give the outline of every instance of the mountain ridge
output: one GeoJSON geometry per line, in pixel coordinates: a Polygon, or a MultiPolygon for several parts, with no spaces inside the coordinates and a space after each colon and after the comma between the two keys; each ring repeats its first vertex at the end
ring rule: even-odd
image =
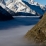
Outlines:
{"type": "Polygon", "coordinates": [[[25,38],[26,38],[31,41],[31,40],[35,40],[33,41],[42,45],[42,46],[46,46],[46,11],[45,13],[40,21],[31,29],[26,33],[25,38]]]}
{"type": "MultiPolygon", "coordinates": [[[[9,3],[6,3],[6,7],[15,12],[16,14],[17,12],[25,12],[25,13],[30,13],[30,14],[33,14],[36,15],[37,13],[38,15],[43,15],[46,10],[46,7],[38,3],[33,0],[30,0],[28,2],[23,0],[19,0],[19,1],[18,0],[11,0],[9,3]],[[27,4],[25,2],[27,2],[27,4]],[[38,10],[40,10],[38,11],[38,10]],[[28,4],[28,5],[27,5],[28,4]],[[41,6],[42,6],[42,7],[41,6]]],[[[9,11],[8,11],[9,12],[9,11]]]]}

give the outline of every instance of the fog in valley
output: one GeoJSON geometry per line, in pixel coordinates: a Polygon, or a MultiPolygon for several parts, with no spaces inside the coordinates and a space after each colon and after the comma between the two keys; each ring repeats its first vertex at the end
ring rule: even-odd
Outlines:
{"type": "Polygon", "coordinates": [[[8,21],[0,21],[0,46],[33,46],[35,45],[31,43],[30,45],[25,39],[24,41],[24,36],[28,31],[29,30],[39,21],[39,18],[35,17],[15,17],[15,19],[8,21]]]}

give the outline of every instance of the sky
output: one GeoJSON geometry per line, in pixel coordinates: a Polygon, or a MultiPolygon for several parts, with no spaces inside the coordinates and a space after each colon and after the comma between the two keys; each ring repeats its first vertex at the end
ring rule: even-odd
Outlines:
{"type": "MultiPolygon", "coordinates": [[[[33,0],[41,4],[46,5],[46,0],[33,0]]],[[[27,0],[25,1],[30,1],[28,0],[27,0]]]]}

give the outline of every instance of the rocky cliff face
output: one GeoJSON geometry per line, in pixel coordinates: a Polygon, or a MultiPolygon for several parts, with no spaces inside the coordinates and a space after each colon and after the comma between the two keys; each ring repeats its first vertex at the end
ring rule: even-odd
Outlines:
{"type": "Polygon", "coordinates": [[[43,43],[44,41],[46,45],[46,13],[45,13],[41,20],[30,30],[29,30],[25,36],[26,38],[31,40],[32,39],[37,43],[38,42],[39,43],[43,43]]]}

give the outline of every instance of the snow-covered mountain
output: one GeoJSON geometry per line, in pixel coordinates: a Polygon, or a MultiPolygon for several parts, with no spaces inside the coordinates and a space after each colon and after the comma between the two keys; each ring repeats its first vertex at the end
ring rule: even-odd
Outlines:
{"type": "Polygon", "coordinates": [[[35,11],[34,11],[27,6],[24,2],[22,2],[22,0],[13,0],[13,2],[12,3],[10,2],[10,4],[9,3],[7,3],[7,7],[13,11],[15,12],[26,12],[27,13],[35,14],[35,11]],[[9,5],[8,5],[9,4],[9,5]]]}
{"type": "Polygon", "coordinates": [[[4,0],[0,0],[0,3],[3,3],[5,6],[6,4],[4,0]]]}
{"type": "MultiPolygon", "coordinates": [[[[35,14],[39,15],[43,15],[44,11],[45,13],[46,7],[45,6],[40,4],[40,3],[35,2],[34,0],[30,0],[26,2],[27,1],[21,0],[11,0],[6,3],[6,7],[15,12],[15,13],[19,12],[30,13],[34,15],[37,15],[35,14]]],[[[9,11],[9,10],[8,9],[8,11],[9,11]]]]}
{"type": "Polygon", "coordinates": [[[29,4],[38,6],[42,9],[45,10],[45,5],[40,4],[40,3],[33,1],[35,0],[31,0],[27,2],[29,3],[29,4]]]}

